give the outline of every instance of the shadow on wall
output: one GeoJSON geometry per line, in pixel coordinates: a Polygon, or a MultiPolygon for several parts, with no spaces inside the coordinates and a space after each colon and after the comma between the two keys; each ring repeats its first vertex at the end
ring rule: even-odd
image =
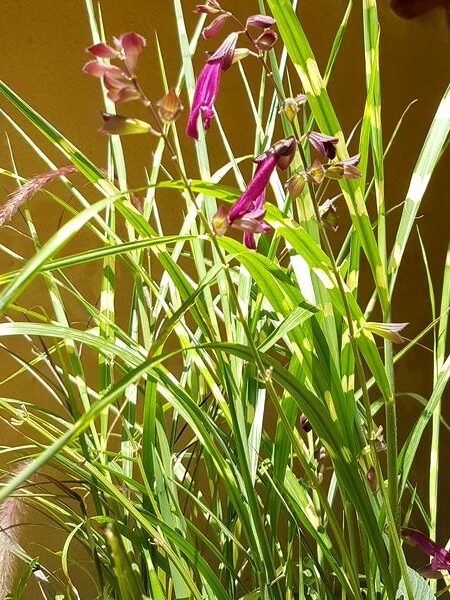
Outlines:
{"type": "Polygon", "coordinates": [[[391,6],[396,13],[400,16],[408,19],[417,17],[429,11],[439,7],[442,7],[446,9],[449,14],[450,10],[450,0],[391,0],[391,6]]]}

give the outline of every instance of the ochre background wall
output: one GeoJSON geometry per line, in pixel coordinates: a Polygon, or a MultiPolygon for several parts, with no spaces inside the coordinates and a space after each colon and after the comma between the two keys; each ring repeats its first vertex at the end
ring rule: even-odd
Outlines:
{"type": "MultiPolygon", "coordinates": [[[[83,49],[92,42],[83,0],[2,0],[0,21],[1,57],[1,77],[99,165],[104,165],[106,142],[96,131],[100,124],[101,96],[97,82],[82,73],[81,68],[87,57],[83,49]]],[[[402,112],[413,99],[418,99],[406,117],[386,165],[386,198],[388,209],[404,200],[412,170],[436,107],[448,83],[450,70],[450,33],[443,13],[436,11],[414,21],[402,20],[391,11],[385,0],[380,0],[379,7],[381,26],[381,55],[384,134],[387,141],[402,112]]],[[[178,42],[171,3],[152,0],[102,0],[101,5],[108,37],[132,30],[142,33],[149,42],[140,71],[147,94],[155,100],[161,96],[162,88],[155,58],[155,32],[159,37],[170,81],[175,82],[180,64],[178,42]]],[[[345,132],[349,133],[362,115],[364,94],[361,9],[357,0],[350,25],[329,86],[330,94],[345,132]]],[[[440,283],[449,231],[449,152],[441,160],[424,200],[418,222],[428,253],[436,291],[440,294],[440,283]]],[[[413,232],[395,295],[394,320],[411,322],[406,334],[412,338],[431,320],[426,279],[416,236],[413,232]]],[[[334,35],[346,6],[344,0],[302,0],[298,10],[322,70],[334,35]]],[[[241,99],[242,85],[231,71],[223,79],[217,106],[234,151],[243,155],[252,151],[251,127],[247,130],[244,123],[252,119],[241,99]]],[[[397,387],[399,391],[414,391],[428,397],[431,383],[431,354],[420,348],[407,356],[398,370],[397,387]]],[[[4,130],[9,133],[19,173],[25,177],[47,170],[0,115],[0,166],[9,169],[11,165],[4,130]]],[[[144,183],[143,168],[149,165],[153,141],[143,137],[125,141],[125,148],[129,166],[129,186],[134,187],[144,183]]],[[[33,211],[40,231],[50,235],[57,226],[60,212],[42,195],[33,200],[33,211]]],[[[159,206],[169,230],[175,230],[181,216],[181,207],[174,198],[166,207],[159,206]]],[[[418,406],[406,397],[399,401],[399,421],[407,426],[418,412],[418,406]]],[[[30,527],[30,552],[37,555],[43,551],[36,545],[49,539],[42,527],[30,527]]],[[[257,11],[257,2],[224,2],[224,6],[242,15],[257,11]]],[[[95,294],[98,283],[89,267],[79,275],[80,285],[95,294]]],[[[7,229],[0,231],[0,242],[20,252],[20,238],[7,229]]],[[[28,379],[21,389],[16,382],[13,388],[17,398],[41,393],[28,379]]],[[[1,381],[15,368],[3,352],[0,370],[1,381]]],[[[203,62],[202,50],[214,48],[214,41],[201,42],[196,61],[197,68],[203,62]]],[[[450,458],[450,440],[447,432],[443,433],[444,466],[450,458]]],[[[450,481],[442,468],[441,497],[448,497],[450,481]]],[[[182,3],[192,27],[196,19],[191,13],[195,2],[186,0],[182,3]]],[[[418,462],[413,473],[413,479],[427,473],[428,464],[418,462]]],[[[130,104],[122,107],[123,114],[143,115],[141,109],[130,104]]],[[[1,179],[0,203],[11,188],[11,182],[1,179]]],[[[0,253],[1,272],[11,269],[12,260],[0,253]]],[[[3,425],[0,444],[14,443],[10,433],[3,425]]],[[[219,143],[217,156],[211,151],[211,163],[217,168],[223,158],[219,143]]],[[[440,524],[443,531],[450,528],[447,515],[443,513],[440,524]]],[[[16,117],[7,102],[0,98],[0,107],[16,117]]],[[[51,152],[57,164],[65,164],[65,159],[51,152]]],[[[450,418],[450,411],[444,398],[444,413],[450,418]]],[[[38,300],[31,297],[26,300],[31,307],[38,300]]],[[[253,69],[249,60],[245,65],[247,72],[253,69]]],[[[209,135],[215,136],[214,121],[209,135]]],[[[192,162],[192,176],[198,174],[192,162]]],[[[30,590],[30,598],[35,597],[36,590],[30,590]]],[[[184,128],[185,114],[179,120],[184,128]]]]}

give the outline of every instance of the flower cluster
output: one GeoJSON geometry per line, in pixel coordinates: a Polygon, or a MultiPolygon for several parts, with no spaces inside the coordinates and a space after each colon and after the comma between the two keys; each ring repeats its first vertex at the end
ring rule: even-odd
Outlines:
{"type": "Polygon", "coordinates": [[[219,33],[227,22],[231,20],[240,26],[240,30],[230,33],[216,51],[209,56],[197,80],[186,130],[187,135],[192,138],[198,140],[199,135],[198,126],[198,118],[201,117],[204,129],[207,130],[214,115],[214,105],[218,91],[221,72],[227,70],[232,64],[245,57],[256,53],[244,48],[235,48],[240,34],[246,33],[251,40],[257,53],[261,54],[274,46],[277,40],[277,34],[271,27],[276,23],[272,17],[260,14],[249,16],[244,27],[231,13],[223,10],[217,0],[207,0],[205,4],[196,6],[195,12],[216,16],[212,22],[204,28],[202,34],[205,39],[213,38],[219,33]],[[263,31],[255,39],[249,32],[249,28],[255,28],[263,31]]]}
{"type": "MultiPolygon", "coordinates": [[[[116,59],[122,62],[123,68],[109,63],[97,60],[92,60],[85,64],[83,71],[88,74],[102,79],[107,91],[108,97],[115,103],[121,103],[133,100],[139,100],[147,106],[151,105],[150,101],[144,96],[137,82],[137,77],[136,73],[141,54],[146,44],[145,38],[136,32],[130,32],[113,39],[112,47],[102,42],[90,46],[86,50],[98,59],[116,59]]],[[[149,123],[141,120],[103,112],[102,116],[104,122],[100,132],[110,135],[125,135],[145,133],[160,135],[149,123]]],[[[172,88],[156,104],[157,112],[161,121],[167,123],[174,121],[182,111],[183,107],[174,89],[172,88]]]]}
{"type": "Polygon", "coordinates": [[[113,38],[113,45],[110,46],[104,43],[95,44],[87,48],[87,51],[97,58],[106,59],[117,59],[122,62],[124,68],[122,69],[118,66],[96,60],[89,61],[83,68],[84,72],[95,77],[102,78],[104,84],[108,92],[108,96],[113,102],[118,103],[140,99],[140,93],[135,83],[136,70],[142,51],[146,44],[145,38],[134,32],[130,32],[122,35],[118,38],[113,38]]]}

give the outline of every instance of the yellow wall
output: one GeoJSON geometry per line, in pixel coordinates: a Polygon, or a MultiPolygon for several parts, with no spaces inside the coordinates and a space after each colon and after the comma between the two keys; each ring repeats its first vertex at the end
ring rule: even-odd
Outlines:
{"type": "MultiPolygon", "coordinates": [[[[1,51],[1,77],[99,165],[105,165],[105,139],[96,132],[100,122],[101,98],[97,82],[82,73],[81,68],[87,57],[83,50],[91,41],[84,2],[80,0],[2,0],[0,29],[1,51]]],[[[406,105],[414,99],[419,100],[408,113],[386,166],[387,205],[392,208],[404,199],[412,169],[436,106],[448,82],[450,70],[449,31],[443,15],[438,11],[417,21],[405,21],[394,15],[384,0],[380,2],[382,84],[384,133],[387,141],[406,105]]],[[[151,98],[159,98],[162,90],[154,56],[154,36],[156,31],[160,40],[170,81],[174,82],[180,64],[177,41],[170,1],[142,0],[103,0],[102,5],[105,25],[109,36],[134,29],[147,37],[150,46],[140,68],[144,84],[151,98]]],[[[357,0],[348,32],[329,89],[345,132],[350,132],[363,112],[364,85],[360,4],[357,0]]],[[[449,165],[447,152],[426,195],[418,222],[429,254],[430,263],[439,291],[444,255],[448,237],[449,165]]],[[[403,273],[397,287],[393,320],[412,322],[406,334],[413,336],[430,321],[425,276],[416,239],[414,239],[405,257],[403,273]]],[[[344,0],[300,1],[299,13],[322,68],[335,31],[345,8],[344,0]]],[[[223,85],[217,106],[235,152],[242,154],[251,153],[252,143],[244,122],[251,117],[246,108],[242,109],[241,88],[236,75],[230,72],[223,76],[223,85]]],[[[419,349],[406,358],[399,370],[397,382],[399,390],[428,394],[430,387],[430,354],[419,349]]],[[[144,183],[143,168],[149,164],[149,153],[154,141],[141,138],[126,141],[125,146],[130,166],[130,187],[144,183]]],[[[20,174],[30,176],[46,169],[2,119],[0,131],[8,131],[20,174]]],[[[47,199],[40,196],[33,200],[33,211],[41,231],[51,234],[57,226],[60,214],[47,199]]],[[[21,387],[16,384],[6,389],[22,398],[43,393],[31,381],[21,387]]],[[[90,269],[78,273],[80,285],[95,296],[97,283],[90,269]]],[[[0,233],[0,242],[21,251],[21,238],[4,228],[0,233]]],[[[169,229],[179,221],[181,208],[172,198],[166,217],[169,229]]],[[[0,167],[11,168],[4,133],[0,137],[0,167]]],[[[401,400],[399,415],[400,424],[418,410],[409,408],[410,400],[401,400]]],[[[247,1],[225,4],[244,16],[255,3],[247,1]]],[[[2,380],[14,367],[3,351],[0,373],[2,380]]],[[[11,269],[14,261],[0,253],[1,272],[11,269]]],[[[143,117],[141,108],[126,104],[121,112],[143,117]]],[[[34,543],[45,541],[47,535],[39,528],[33,528],[34,543]]],[[[11,443],[14,435],[4,430],[0,444],[11,443]]],[[[2,179],[1,202],[12,184],[2,179]]],[[[0,99],[0,106],[10,114],[17,116],[4,99],[0,99]]],[[[201,43],[201,50],[215,48],[213,42],[201,43]]],[[[185,0],[186,13],[190,13],[195,3],[185,0]]],[[[55,161],[62,165],[66,161],[52,151],[55,161]]],[[[30,307],[40,299],[30,296],[26,299],[30,307]]],[[[420,477],[420,470],[428,468],[425,464],[416,467],[415,476],[420,477]]],[[[219,152],[212,160],[217,166],[223,155],[219,152]]],[[[30,545],[31,553],[40,553],[35,545],[30,545]]],[[[198,52],[197,65],[202,64],[203,56],[198,52]]],[[[448,489],[449,481],[442,481],[442,488],[448,489]]],[[[245,69],[252,70],[251,62],[246,62],[245,69]]],[[[213,123],[210,135],[215,136],[213,123]]]]}

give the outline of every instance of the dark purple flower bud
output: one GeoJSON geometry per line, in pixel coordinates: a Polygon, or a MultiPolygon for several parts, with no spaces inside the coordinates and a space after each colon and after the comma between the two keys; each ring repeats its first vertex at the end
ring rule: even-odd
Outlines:
{"type": "Polygon", "coordinates": [[[278,160],[277,167],[281,170],[286,170],[291,163],[295,155],[296,150],[297,146],[297,141],[295,137],[291,136],[287,138],[277,142],[272,146],[271,151],[277,156],[278,160]]]}
{"type": "Polygon", "coordinates": [[[90,53],[99,58],[119,58],[120,56],[119,52],[111,47],[104,43],[98,43],[86,48],[86,51],[90,53]]]}
{"type": "Polygon", "coordinates": [[[251,16],[247,18],[246,25],[246,29],[250,26],[261,29],[265,29],[269,28],[275,24],[275,19],[269,16],[260,14],[256,14],[251,16]]]}
{"type": "Polygon", "coordinates": [[[139,99],[141,94],[138,91],[131,83],[110,77],[106,74],[103,79],[104,84],[108,91],[108,96],[113,102],[118,103],[139,99]]]}
{"type": "Polygon", "coordinates": [[[217,96],[220,79],[220,72],[227,69],[231,65],[233,61],[235,47],[238,37],[238,33],[234,32],[229,35],[215,52],[210,57],[205,64],[198,78],[195,90],[186,130],[188,136],[198,140],[198,117],[201,116],[204,129],[207,130],[214,115],[213,106],[217,96]]]}
{"type": "Polygon", "coordinates": [[[330,227],[333,231],[337,231],[338,227],[338,217],[337,210],[334,203],[334,199],[328,199],[320,205],[319,210],[319,214],[323,222],[330,227]]]}
{"type": "Polygon", "coordinates": [[[230,67],[233,62],[234,54],[237,41],[239,36],[239,32],[232,32],[227,36],[223,42],[215,52],[208,58],[208,62],[220,61],[222,71],[226,71],[230,67]]]}
{"type": "Polygon", "coordinates": [[[203,29],[202,34],[205,39],[209,39],[217,35],[221,30],[228,19],[231,13],[220,13],[210,24],[210,25],[203,29]]]}
{"type": "Polygon", "coordinates": [[[126,135],[146,133],[156,133],[149,123],[141,120],[107,113],[102,113],[102,117],[104,122],[102,128],[98,130],[102,133],[109,135],[115,134],[120,135],[126,135]]]}
{"type": "Polygon", "coordinates": [[[118,40],[115,40],[116,45],[122,49],[124,54],[124,60],[127,67],[131,74],[135,74],[138,62],[143,49],[146,45],[146,41],[144,37],[134,32],[129,32],[120,36],[118,40]]]}
{"type": "Polygon", "coordinates": [[[85,64],[83,68],[83,72],[92,76],[102,78],[106,75],[115,78],[123,78],[124,74],[119,67],[110,64],[104,63],[94,60],[92,60],[85,64]]]}
{"type": "Polygon", "coordinates": [[[366,478],[369,485],[369,486],[373,492],[377,489],[377,479],[375,470],[374,465],[370,466],[366,473],[366,478]]]}
{"type": "Polygon", "coordinates": [[[356,179],[361,177],[361,173],[357,166],[355,166],[359,163],[360,157],[359,153],[354,156],[344,160],[331,163],[324,165],[325,171],[325,176],[332,179],[338,179],[343,178],[356,179]]]}
{"type": "Polygon", "coordinates": [[[444,548],[432,540],[424,534],[416,530],[408,528],[401,528],[401,534],[404,540],[411,545],[419,547],[423,552],[433,557],[429,568],[431,571],[450,570],[450,553],[444,548]]]}
{"type": "Polygon", "coordinates": [[[312,131],[307,134],[307,137],[313,147],[320,153],[332,160],[336,155],[336,151],[335,146],[339,141],[337,137],[330,136],[322,134],[317,132],[312,131]]]}
{"type": "MultiPolygon", "coordinates": [[[[268,224],[264,222],[265,210],[263,206],[265,198],[265,191],[271,176],[276,167],[287,168],[287,164],[291,161],[295,153],[297,142],[293,136],[275,143],[271,148],[254,159],[257,165],[254,176],[241,196],[232,205],[228,213],[228,226],[244,230],[244,244],[251,249],[255,249],[254,233],[266,233],[269,229],[268,224]]],[[[216,213],[215,219],[223,218],[223,213],[216,213]]],[[[218,225],[213,226],[218,230],[218,225]]]]}
{"type": "Polygon", "coordinates": [[[274,46],[277,41],[278,37],[275,31],[270,29],[266,29],[254,42],[259,51],[262,52],[270,50],[274,46]]]}
{"type": "Polygon", "coordinates": [[[163,121],[168,122],[172,122],[176,120],[183,109],[183,106],[181,102],[174,89],[171,87],[167,94],[156,103],[158,110],[159,115],[163,121]]]}

